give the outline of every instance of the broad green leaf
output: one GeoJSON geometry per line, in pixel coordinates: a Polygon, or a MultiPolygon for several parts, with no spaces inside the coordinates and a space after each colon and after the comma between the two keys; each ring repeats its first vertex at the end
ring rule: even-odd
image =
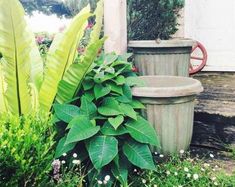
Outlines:
{"type": "Polygon", "coordinates": [[[124,115],[125,115],[135,120],[137,119],[137,117],[136,113],[131,105],[122,103],[120,105],[122,112],[123,110],[124,115]]]}
{"type": "Polygon", "coordinates": [[[130,63],[122,60],[115,60],[117,61],[113,62],[111,66],[113,67],[121,65],[127,65],[130,63]]]}
{"type": "Polygon", "coordinates": [[[88,90],[90,91],[86,91],[84,95],[90,103],[91,102],[95,99],[94,93],[93,95],[93,90],[88,90]]]}
{"type": "Polygon", "coordinates": [[[145,109],[145,106],[139,101],[135,99],[133,100],[129,103],[134,109],[145,109]]]}
{"type": "Polygon", "coordinates": [[[117,129],[120,125],[121,125],[124,120],[124,117],[121,115],[116,116],[118,117],[112,118],[108,118],[108,122],[113,126],[116,131],[117,129]]]}
{"type": "Polygon", "coordinates": [[[120,96],[119,96],[115,99],[118,101],[122,103],[131,103],[132,101],[132,100],[128,98],[124,95],[120,96]]]}
{"type": "Polygon", "coordinates": [[[55,158],[60,158],[58,157],[62,156],[63,153],[66,153],[72,150],[76,145],[76,143],[73,143],[65,145],[66,137],[64,137],[61,139],[60,140],[56,148],[55,154],[55,158]]]}
{"type": "Polygon", "coordinates": [[[94,26],[93,27],[90,37],[90,43],[94,43],[95,41],[99,39],[103,24],[104,4],[103,0],[99,0],[99,2],[97,4],[96,9],[94,13],[96,18],[95,20],[96,22],[94,26]]]}
{"type": "Polygon", "coordinates": [[[127,179],[128,175],[128,169],[126,159],[124,159],[124,157],[119,158],[119,156],[117,155],[114,160],[114,162],[111,167],[111,170],[113,174],[118,180],[122,185],[124,187],[128,187],[128,183],[127,179]]]}
{"type": "Polygon", "coordinates": [[[86,49],[85,55],[81,63],[69,65],[71,66],[69,68],[65,73],[63,80],[60,81],[56,98],[56,102],[63,103],[71,99],[76,96],[80,88],[82,82],[89,69],[96,57],[99,49],[101,48],[106,38],[102,38],[104,39],[99,40],[92,44],[88,46],[87,51],[86,49]]]}
{"type": "Polygon", "coordinates": [[[108,53],[110,54],[106,54],[105,59],[105,64],[110,64],[114,62],[118,57],[119,56],[113,53],[108,53]]]}
{"type": "Polygon", "coordinates": [[[72,119],[80,114],[80,110],[79,107],[78,107],[74,105],[66,104],[55,104],[53,105],[56,116],[61,120],[67,123],[69,123],[72,119]]]}
{"type": "Polygon", "coordinates": [[[102,115],[107,116],[113,116],[123,114],[123,113],[120,108],[119,104],[114,98],[110,97],[107,98],[106,97],[102,105],[98,108],[98,112],[102,115]]]}
{"type": "Polygon", "coordinates": [[[39,111],[40,108],[39,107],[38,95],[38,91],[35,84],[31,83],[29,83],[30,92],[32,107],[33,111],[39,111]]]}
{"type": "Polygon", "coordinates": [[[101,72],[97,75],[94,77],[94,80],[98,83],[102,83],[109,80],[113,79],[113,78],[117,76],[114,74],[109,74],[111,73],[104,74],[103,70],[102,72],[101,72]]]}
{"type": "Polygon", "coordinates": [[[100,84],[96,84],[94,88],[94,90],[95,98],[98,99],[110,93],[111,89],[109,86],[107,86],[105,87],[100,84]]]}
{"type": "Polygon", "coordinates": [[[91,79],[86,79],[88,80],[84,79],[82,83],[83,87],[85,91],[89,90],[94,87],[94,81],[91,79]]]}
{"type": "MultiPolygon", "coordinates": [[[[70,72],[71,76],[64,76],[68,69],[74,61],[77,51],[77,47],[79,42],[83,36],[86,25],[87,19],[91,16],[89,7],[86,7],[76,16],[73,19],[69,27],[65,31],[65,32],[56,36],[48,52],[46,64],[44,74],[44,79],[40,89],[39,98],[41,108],[46,111],[49,111],[57,93],[58,84],[62,79],[68,80],[68,78],[72,78],[77,77],[81,78],[80,75],[74,74],[74,71],[70,72]]],[[[63,91],[71,93],[72,89],[74,85],[67,85],[59,89],[59,97],[60,95],[64,96],[64,93],[60,93],[63,91]]],[[[63,103],[72,99],[75,94],[70,94],[71,97],[64,97],[57,99],[58,103],[63,103]]],[[[73,64],[76,65],[78,64],[73,64]]]]}
{"type": "Polygon", "coordinates": [[[150,125],[148,121],[143,118],[139,116],[138,115],[137,120],[129,120],[125,125],[129,133],[135,140],[139,142],[144,143],[150,144],[155,146],[159,146],[159,143],[158,138],[156,134],[155,129],[150,125]]]}
{"type": "Polygon", "coordinates": [[[28,28],[25,18],[24,11],[22,6],[18,0],[1,0],[0,13],[0,50],[5,60],[2,64],[2,69],[7,86],[5,94],[5,98],[7,102],[7,107],[9,111],[13,114],[19,115],[24,114],[29,114],[33,111],[31,100],[28,83],[29,83],[31,74],[31,67],[34,66],[34,60],[31,55],[33,47],[35,47],[35,39],[32,33],[28,28]]]}
{"type": "Polygon", "coordinates": [[[132,67],[130,63],[128,64],[127,64],[123,66],[118,66],[120,65],[115,66],[116,70],[117,70],[115,74],[116,76],[122,73],[127,72],[129,73],[131,71],[132,67]]]}
{"type": "Polygon", "coordinates": [[[112,92],[119,93],[117,94],[123,95],[123,93],[122,86],[118,85],[114,84],[116,83],[110,82],[105,85],[111,86],[110,87],[112,92]]]}
{"type": "Polygon", "coordinates": [[[96,136],[92,138],[86,143],[86,146],[89,154],[89,156],[93,164],[96,169],[100,169],[104,166],[110,163],[118,153],[118,142],[116,138],[107,136],[96,136]]]}
{"type": "Polygon", "coordinates": [[[107,67],[105,70],[105,72],[112,74],[116,73],[115,72],[115,69],[112,67],[107,67]]]}
{"type": "Polygon", "coordinates": [[[120,75],[114,80],[117,85],[121,85],[125,84],[125,77],[121,75],[120,75]]]}
{"type": "Polygon", "coordinates": [[[91,119],[96,116],[97,109],[96,105],[92,102],[91,102],[84,96],[83,95],[81,99],[81,103],[80,110],[81,114],[85,115],[91,119]]]}
{"type": "Polygon", "coordinates": [[[131,87],[134,86],[145,86],[145,82],[137,77],[136,75],[136,77],[132,76],[128,77],[126,79],[126,84],[131,87]]]}
{"type": "Polygon", "coordinates": [[[3,75],[2,66],[1,62],[2,64],[2,59],[0,59],[0,113],[8,112],[7,111],[7,105],[6,101],[7,103],[5,96],[6,86],[7,86],[5,82],[4,76],[3,75]]]}
{"type": "Polygon", "coordinates": [[[132,100],[132,94],[131,89],[126,83],[123,87],[123,92],[126,97],[131,100],[132,100]]]}
{"type": "Polygon", "coordinates": [[[130,162],[136,166],[142,169],[156,170],[156,168],[154,164],[152,156],[149,148],[148,145],[139,143],[134,141],[133,141],[129,140],[131,141],[126,141],[123,146],[123,152],[130,162]]]}
{"type": "Polygon", "coordinates": [[[67,125],[71,127],[68,133],[66,140],[65,145],[68,144],[75,142],[79,142],[79,141],[87,139],[97,134],[100,129],[100,127],[98,126],[94,126],[90,121],[87,116],[85,116],[81,115],[76,117],[67,125]]]}
{"type": "Polygon", "coordinates": [[[127,134],[128,132],[124,126],[120,126],[115,130],[113,126],[108,122],[106,122],[103,126],[100,131],[101,131],[103,135],[111,136],[115,136],[120,135],[127,134]]]}

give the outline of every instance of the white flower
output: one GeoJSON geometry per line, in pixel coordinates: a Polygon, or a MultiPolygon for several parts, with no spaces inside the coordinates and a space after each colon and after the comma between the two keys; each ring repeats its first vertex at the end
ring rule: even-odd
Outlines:
{"type": "Polygon", "coordinates": [[[201,168],[201,171],[205,171],[205,169],[203,168],[201,168]]]}
{"type": "Polygon", "coordinates": [[[216,180],[216,177],[212,177],[211,180],[214,181],[216,180]]]}
{"type": "Polygon", "coordinates": [[[166,171],[166,174],[169,175],[170,175],[170,171],[166,171]]]}
{"type": "Polygon", "coordinates": [[[67,153],[66,153],[61,154],[65,157],[66,155],[67,157],[67,153]]]}
{"type": "Polygon", "coordinates": [[[210,165],[211,164],[205,163],[204,162],[204,167],[209,167],[210,165]]]}
{"type": "Polygon", "coordinates": [[[108,181],[104,180],[103,183],[103,184],[107,184],[108,181]]]}
{"type": "Polygon", "coordinates": [[[98,184],[103,184],[103,182],[99,180],[98,181],[97,180],[98,184]]]}
{"type": "Polygon", "coordinates": [[[77,165],[81,164],[81,161],[79,160],[73,160],[72,163],[77,165]]]}
{"type": "Polygon", "coordinates": [[[189,172],[189,169],[186,167],[184,167],[184,171],[187,172],[189,172]]]}
{"type": "Polygon", "coordinates": [[[73,155],[74,158],[77,158],[77,154],[75,152],[73,155]]]}
{"type": "Polygon", "coordinates": [[[158,187],[155,183],[153,187],[158,187]]]}
{"type": "Polygon", "coordinates": [[[184,152],[184,150],[180,150],[180,154],[183,154],[184,152]]]}
{"type": "Polygon", "coordinates": [[[134,169],[134,172],[137,172],[137,169],[134,169]]]}
{"type": "Polygon", "coordinates": [[[191,176],[191,174],[189,173],[187,173],[187,178],[190,178],[191,176]]]}
{"type": "Polygon", "coordinates": [[[60,165],[60,161],[61,160],[57,159],[52,162],[52,166],[55,166],[60,165]]]}
{"type": "Polygon", "coordinates": [[[177,186],[180,187],[184,187],[181,185],[177,186]]]}
{"type": "Polygon", "coordinates": [[[213,185],[218,186],[218,183],[216,182],[213,183],[215,184],[213,185]]]}
{"type": "Polygon", "coordinates": [[[106,175],[104,179],[105,181],[109,181],[110,179],[110,175],[106,175]]]}
{"type": "Polygon", "coordinates": [[[212,158],[214,158],[214,155],[212,154],[208,155],[212,158]]]}
{"type": "Polygon", "coordinates": [[[155,152],[153,153],[156,155],[159,153],[155,152]]]}
{"type": "Polygon", "coordinates": [[[145,184],[146,184],[146,180],[144,179],[142,179],[142,183],[145,184]]]}
{"type": "Polygon", "coordinates": [[[215,165],[215,168],[219,168],[218,165],[215,165]]]}
{"type": "Polygon", "coordinates": [[[198,174],[193,174],[193,179],[196,180],[200,177],[199,176],[198,174]]]}
{"type": "Polygon", "coordinates": [[[61,163],[64,164],[66,163],[65,160],[62,160],[61,163]]]}
{"type": "Polygon", "coordinates": [[[179,174],[176,172],[174,172],[174,175],[177,176],[179,174]]]}
{"type": "Polygon", "coordinates": [[[159,157],[162,158],[165,156],[162,154],[160,154],[159,157]]]}

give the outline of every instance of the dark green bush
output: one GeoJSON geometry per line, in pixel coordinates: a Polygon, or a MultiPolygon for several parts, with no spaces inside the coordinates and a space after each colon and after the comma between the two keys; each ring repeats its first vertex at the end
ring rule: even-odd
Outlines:
{"type": "Polygon", "coordinates": [[[22,116],[20,117],[1,114],[0,117],[0,186],[37,186],[49,180],[49,174],[51,170],[51,164],[53,160],[54,152],[53,146],[54,144],[54,133],[53,124],[47,115],[36,115],[22,116]]]}
{"type": "Polygon", "coordinates": [[[96,186],[101,183],[106,184],[110,187],[112,182],[119,183],[127,187],[127,179],[128,173],[133,165],[139,168],[153,170],[156,168],[148,145],[158,146],[159,144],[157,137],[153,128],[147,121],[140,116],[140,110],[144,108],[142,104],[132,96],[131,87],[137,84],[142,84],[141,82],[132,71],[132,65],[127,61],[127,56],[120,56],[113,54],[107,54],[106,56],[102,56],[93,64],[93,68],[86,76],[85,80],[83,81],[81,90],[77,100],[74,105],[68,104],[54,104],[55,115],[59,120],[58,127],[62,128],[62,137],[58,145],[56,151],[56,158],[65,159],[62,155],[67,152],[67,158],[71,158],[74,153],[78,155],[76,159],[80,159],[87,169],[86,173],[88,173],[86,179],[89,183],[89,186],[96,186]]]}
{"type": "Polygon", "coordinates": [[[183,8],[184,4],[184,0],[128,0],[128,35],[129,39],[136,40],[142,40],[165,39],[169,39],[177,30],[177,19],[179,16],[179,11],[183,8]]]}

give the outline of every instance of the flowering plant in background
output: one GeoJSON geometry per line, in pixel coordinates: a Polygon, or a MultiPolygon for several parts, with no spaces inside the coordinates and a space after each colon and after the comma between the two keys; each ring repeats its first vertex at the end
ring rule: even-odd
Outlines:
{"type": "Polygon", "coordinates": [[[44,32],[42,33],[35,33],[35,38],[36,42],[38,45],[41,56],[45,58],[52,43],[54,38],[54,34],[49,35],[51,34],[44,32]]]}

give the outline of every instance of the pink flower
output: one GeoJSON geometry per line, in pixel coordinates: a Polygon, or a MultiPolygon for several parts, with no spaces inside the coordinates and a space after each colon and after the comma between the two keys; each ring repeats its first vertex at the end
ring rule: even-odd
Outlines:
{"type": "Polygon", "coordinates": [[[87,27],[86,25],[86,30],[89,29],[90,29],[94,26],[93,25],[92,23],[88,23],[87,27]]]}
{"type": "Polygon", "coordinates": [[[42,36],[36,36],[36,41],[39,45],[40,44],[44,41],[44,37],[42,36]]]}

